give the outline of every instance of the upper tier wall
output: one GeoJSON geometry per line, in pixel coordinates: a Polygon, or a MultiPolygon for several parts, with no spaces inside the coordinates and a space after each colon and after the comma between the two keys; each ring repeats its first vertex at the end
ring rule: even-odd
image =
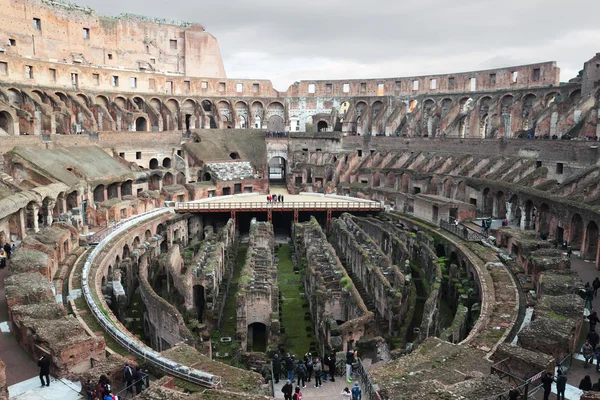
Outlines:
{"type": "Polygon", "coordinates": [[[133,15],[121,15],[116,18],[103,17],[87,7],[70,4],[37,0],[0,0],[0,41],[2,49],[12,41],[6,49],[7,54],[50,61],[56,61],[103,67],[141,69],[183,74],[196,77],[200,76],[222,78],[226,76],[217,40],[200,25],[152,19],[133,15]]]}

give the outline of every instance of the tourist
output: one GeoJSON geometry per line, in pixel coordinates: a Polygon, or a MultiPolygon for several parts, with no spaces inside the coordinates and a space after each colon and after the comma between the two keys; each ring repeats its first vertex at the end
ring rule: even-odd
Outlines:
{"type": "Polygon", "coordinates": [[[346,387],[341,391],[342,400],[351,400],[351,396],[352,396],[350,391],[348,387],[346,387]]]}
{"type": "Polygon", "coordinates": [[[348,382],[352,382],[351,375],[350,377],[352,370],[352,365],[354,361],[354,352],[350,349],[349,348],[346,354],[346,381],[348,382]]]}
{"type": "Polygon", "coordinates": [[[123,369],[123,374],[124,380],[126,384],[126,393],[125,398],[127,395],[127,393],[131,393],[133,397],[133,370],[129,364],[130,363],[126,363],[123,369]]]}
{"type": "Polygon", "coordinates": [[[515,387],[514,386],[509,390],[509,394],[508,399],[511,400],[516,400],[519,398],[520,394],[519,390],[515,387]]]}
{"type": "Polygon", "coordinates": [[[298,360],[296,369],[297,381],[299,387],[305,388],[306,379],[307,373],[306,367],[302,361],[303,360],[298,360]]]}
{"type": "Polygon", "coordinates": [[[323,383],[325,383],[328,381],[329,369],[329,357],[325,356],[322,362],[323,376],[323,383]]]}
{"type": "Polygon", "coordinates": [[[585,286],[585,301],[584,308],[586,308],[591,311],[593,306],[592,302],[593,300],[593,289],[589,282],[587,282],[585,286]]]}
{"type": "Polygon", "coordinates": [[[579,388],[580,389],[584,391],[588,391],[592,389],[592,383],[591,379],[589,375],[587,375],[580,381],[579,388]]]}
{"type": "MultiPolygon", "coordinates": [[[[6,253],[7,257],[7,260],[10,260],[11,256],[12,248],[11,246],[8,242],[4,244],[3,248],[6,253]]],[[[600,284],[600,281],[599,282],[600,284]]]]}
{"type": "Polygon", "coordinates": [[[567,249],[567,255],[570,260],[572,253],[572,246],[569,245],[567,249]]]}
{"type": "Polygon", "coordinates": [[[599,372],[600,372],[600,346],[598,346],[595,352],[597,364],[596,365],[596,371],[599,372]]]}
{"type": "Polygon", "coordinates": [[[331,382],[335,382],[336,364],[336,357],[335,352],[332,352],[329,358],[329,368],[330,378],[331,382]]]}
{"type": "MultiPolygon", "coordinates": [[[[600,323],[600,318],[598,318],[597,311],[595,310],[594,309],[588,317],[587,317],[589,321],[590,326],[589,327],[590,331],[595,331],[596,325],[599,321],[600,323]]],[[[586,295],[587,297],[587,292],[586,295]]],[[[587,304],[587,299],[586,302],[587,304]]]]}
{"type": "Polygon", "coordinates": [[[41,385],[42,387],[47,386],[49,386],[50,379],[49,381],[50,364],[51,360],[50,359],[45,353],[39,360],[38,363],[38,367],[40,367],[40,372],[39,376],[41,381],[41,385]],[[44,383],[44,378],[45,376],[46,383],[44,383]]]}
{"type": "Polygon", "coordinates": [[[272,364],[272,368],[274,379],[274,383],[278,385],[279,381],[281,373],[281,361],[278,353],[275,353],[273,357],[272,364]]]}
{"type": "Polygon", "coordinates": [[[104,399],[105,394],[110,392],[110,382],[106,376],[105,375],[101,375],[99,379],[96,391],[98,398],[103,399],[104,399]]]}
{"type": "Polygon", "coordinates": [[[0,250],[0,269],[2,269],[6,267],[7,261],[7,254],[1,247],[0,250]]]}
{"type": "Polygon", "coordinates": [[[84,387],[86,394],[87,400],[93,400],[95,396],[94,386],[90,379],[87,379],[87,380],[84,387]]]}
{"type": "Polygon", "coordinates": [[[600,392],[600,378],[597,379],[599,380],[595,383],[593,385],[591,390],[593,391],[597,391],[600,392]]]}
{"type": "Polygon", "coordinates": [[[588,340],[594,351],[595,351],[600,341],[600,335],[594,330],[590,330],[587,336],[587,342],[588,340]]]}
{"type": "Polygon", "coordinates": [[[563,374],[561,369],[558,369],[557,374],[556,382],[557,396],[557,400],[565,400],[565,394],[567,379],[567,375],[563,374]]]}
{"type": "Polygon", "coordinates": [[[135,371],[133,377],[134,383],[136,390],[136,395],[141,393],[143,388],[144,381],[144,377],[139,366],[136,366],[135,371]]]}
{"type": "Polygon", "coordinates": [[[593,364],[594,354],[594,350],[591,344],[586,339],[586,341],[582,347],[582,354],[586,361],[583,368],[587,368],[587,364],[588,362],[592,364],[593,364]]]}
{"type": "Polygon", "coordinates": [[[549,400],[549,396],[551,392],[551,388],[552,384],[554,381],[552,374],[550,372],[546,372],[542,377],[541,380],[544,391],[544,395],[543,399],[545,400],[549,400]]]}
{"type": "Polygon", "coordinates": [[[296,386],[294,396],[293,394],[292,400],[302,400],[302,394],[300,390],[300,387],[296,386]]]}
{"type": "Polygon", "coordinates": [[[361,400],[362,398],[362,391],[360,387],[359,386],[358,382],[356,382],[355,381],[354,386],[351,391],[352,396],[352,400],[361,400]]]}
{"type": "Polygon", "coordinates": [[[267,197],[267,202],[270,202],[270,197],[268,194],[267,196],[266,199],[267,197]]]}
{"type": "Polygon", "coordinates": [[[288,353],[285,360],[288,380],[292,383],[294,383],[294,356],[290,356],[290,354],[288,353]]]}
{"type": "MultiPolygon", "coordinates": [[[[597,292],[600,287],[600,280],[597,276],[592,283],[593,289],[593,294],[595,298],[597,296],[597,292]]],[[[10,260],[10,255],[9,258],[10,260]]]]}
{"type": "Polygon", "coordinates": [[[291,400],[292,398],[292,396],[293,386],[290,380],[288,379],[285,384],[282,388],[282,390],[281,390],[284,395],[284,399],[287,400],[291,400]]]}
{"type": "Polygon", "coordinates": [[[305,354],[304,358],[304,362],[306,367],[307,373],[307,382],[311,382],[312,377],[314,368],[313,363],[312,355],[310,352],[305,354]]]}
{"type": "Polygon", "coordinates": [[[318,356],[314,364],[315,382],[314,388],[318,388],[322,386],[322,382],[321,378],[323,373],[323,368],[319,358],[318,356]]]}

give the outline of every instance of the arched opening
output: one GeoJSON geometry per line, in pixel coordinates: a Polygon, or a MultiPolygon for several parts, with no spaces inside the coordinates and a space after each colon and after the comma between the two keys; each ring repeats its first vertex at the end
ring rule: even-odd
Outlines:
{"type": "Polygon", "coordinates": [[[138,117],[136,120],[135,124],[136,128],[136,131],[143,132],[147,131],[147,123],[146,119],[142,117],[138,117]]]}
{"type": "Polygon", "coordinates": [[[212,180],[212,177],[210,173],[208,172],[204,172],[203,174],[200,170],[199,175],[202,182],[208,182],[212,180]]]}
{"type": "Polygon", "coordinates": [[[125,244],[123,248],[122,257],[123,260],[130,257],[130,250],[129,245],[125,244]]]}
{"type": "Polygon", "coordinates": [[[132,180],[128,180],[124,182],[123,182],[121,186],[121,195],[124,196],[128,195],[132,195],[132,184],[133,184],[132,180]]]}
{"type": "Polygon", "coordinates": [[[443,196],[451,199],[452,197],[452,190],[454,183],[455,182],[451,179],[447,179],[444,181],[443,196]]]}
{"type": "Polygon", "coordinates": [[[192,115],[190,114],[186,114],[185,117],[185,126],[186,131],[189,131],[191,126],[191,119],[192,115]]]}
{"type": "Polygon", "coordinates": [[[186,177],[184,173],[182,172],[178,172],[176,176],[176,183],[179,184],[185,184],[186,182],[186,177]]]}
{"type": "Polygon", "coordinates": [[[500,219],[505,219],[506,217],[507,210],[506,209],[506,202],[504,193],[502,191],[498,191],[495,196],[494,199],[494,213],[493,211],[494,216],[500,219]]]}
{"type": "Polygon", "coordinates": [[[550,224],[550,209],[547,203],[543,203],[540,208],[539,213],[539,230],[540,236],[542,240],[546,240],[549,236],[550,224]]]}
{"type": "Polygon", "coordinates": [[[149,168],[152,169],[157,169],[159,165],[158,160],[156,158],[152,158],[149,163],[149,168]]]}
{"type": "Polygon", "coordinates": [[[165,168],[171,168],[172,162],[171,158],[167,158],[169,157],[163,159],[162,166],[165,168]]]}
{"type": "Polygon", "coordinates": [[[328,130],[328,125],[326,121],[319,121],[317,125],[317,131],[319,132],[323,132],[328,130]]]}
{"type": "Polygon", "coordinates": [[[4,111],[0,111],[0,136],[5,135],[13,135],[13,126],[12,117],[8,112],[4,111]]]}
{"type": "Polygon", "coordinates": [[[261,352],[265,352],[267,344],[267,332],[266,325],[262,323],[253,323],[248,326],[247,347],[248,351],[261,352]]]}
{"type": "Polygon", "coordinates": [[[484,214],[485,217],[491,217],[492,215],[493,203],[493,199],[490,188],[485,188],[483,191],[483,206],[482,210],[484,214]]]}
{"type": "Polygon", "coordinates": [[[581,250],[582,243],[584,234],[584,223],[582,217],[577,213],[573,215],[571,221],[570,232],[569,245],[575,250],[581,250]]]}
{"type": "Polygon", "coordinates": [[[148,184],[148,189],[151,190],[160,190],[161,177],[157,174],[155,174],[151,176],[148,184]]]}
{"type": "Polygon", "coordinates": [[[193,285],[193,303],[196,310],[197,319],[200,323],[204,323],[205,305],[205,291],[204,286],[200,285],[193,285]]]}
{"type": "Polygon", "coordinates": [[[240,159],[240,156],[238,152],[233,152],[229,154],[230,158],[236,160],[240,159]]]}
{"type": "Polygon", "coordinates": [[[119,197],[118,192],[119,183],[113,183],[109,185],[107,189],[108,197],[109,201],[111,199],[117,198],[119,197]]]}
{"type": "Polygon", "coordinates": [[[101,202],[105,201],[105,189],[104,185],[100,184],[94,190],[94,202],[101,202]]]}
{"type": "Polygon", "coordinates": [[[173,185],[173,175],[170,173],[166,173],[163,178],[163,185],[166,186],[173,185]]]}
{"type": "Polygon", "coordinates": [[[284,123],[284,121],[282,117],[278,115],[272,115],[268,120],[268,131],[275,132],[283,132],[285,128],[284,123]]]}
{"type": "Polygon", "coordinates": [[[597,255],[598,245],[598,226],[594,221],[590,221],[587,226],[585,236],[586,237],[584,247],[584,251],[582,255],[584,259],[595,260],[597,255]]]}
{"type": "Polygon", "coordinates": [[[534,229],[535,227],[534,219],[535,212],[533,204],[531,200],[527,200],[525,204],[525,220],[524,229],[534,229]]]}
{"type": "Polygon", "coordinates": [[[269,177],[269,181],[279,181],[286,182],[286,170],[287,172],[286,164],[286,160],[282,157],[278,156],[270,159],[268,165],[269,177]]]}
{"type": "Polygon", "coordinates": [[[78,200],[78,195],[77,191],[73,191],[67,195],[66,202],[67,207],[67,211],[72,211],[73,209],[78,207],[77,198],[78,200]]]}
{"type": "Polygon", "coordinates": [[[47,197],[43,199],[42,203],[42,207],[41,211],[42,219],[40,222],[44,224],[46,226],[50,226],[52,223],[52,217],[55,204],[54,200],[48,197],[47,197]]]}
{"type": "Polygon", "coordinates": [[[152,234],[150,230],[149,229],[145,231],[144,238],[145,242],[149,242],[151,237],[152,237],[152,234]]]}

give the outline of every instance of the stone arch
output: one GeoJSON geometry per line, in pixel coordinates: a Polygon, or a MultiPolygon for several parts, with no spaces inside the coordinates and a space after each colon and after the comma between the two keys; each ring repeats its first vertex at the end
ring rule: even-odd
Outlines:
{"type": "Polygon", "coordinates": [[[138,96],[134,96],[132,99],[133,104],[135,104],[139,110],[144,110],[145,101],[142,97],[138,96]]]}
{"type": "Polygon", "coordinates": [[[221,120],[222,128],[234,128],[233,119],[233,115],[232,108],[230,102],[225,100],[222,100],[217,103],[217,107],[221,120]]]}
{"type": "Polygon", "coordinates": [[[80,93],[75,96],[87,107],[91,107],[90,106],[89,98],[85,95],[81,93],[80,93]]]}
{"type": "Polygon", "coordinates": [[[163,185],[167,186],[172,185],[173,185],[174,181],[173,175],[169,172],[167,172],[163,177],[163,185]]]}
{"type": "Polygon", "coordinates": [[[390,188],[395,188],[395,184],[396,178],[395,173],[391,171],[386,174],[385,183],[385,187],[390,188]]]}
{"type": "Polygon", "coordinates": [[[213,105],[211,101],[206,99],[201,102],[202,107],[205,112],[212,112],[212,107],[213,105]]]}
{"type": "Polygon", "coordinates": [[[448,178],[444,180],[443,185],[443,196],[448,197],[446,198],[452,199],[452,190],[454,185],[454,181],[452,178],[448,178]]]}
{"type": "Polygon", "coordinates": [[[572,216],[571,220],[569,232],[569,245],[575,250],[580,250],[582,246],[583,242],[583,238],[585,233],[584,230],[584,223],[582,218],[580,214],[576,213],[572,216]]]}
{"type": "Polygon", "coordinates": [[[186,184],[186,177],[184,173],[182,172],[178,172],[176,176],[176,183],[181,185],[186,184]]]}
{"type": "MultiPolygon", "coordinates": [[[[181,106],[181,111],[183,116],[185,120],[185,130],[188,131],[191,129],[195,129],[198,124],[196,121],[197,117],[198,119],[197,106],[196,102],[190,99],[185,99],[181,106]]],[[[203,127],[200,122],[200,127],[203,127]]]]}
{"type": "Polygon", "coordinates": [[[162,179],[161,179],[160,175],[156,174],[152,174],[149,180],[148,186],[149,190],[160,190],[161,188],[161,183],[162,179]]]}
{"type": "Polygon", "coordinates": [[[123,182],[121,186],[121,196],[132,195],[132,190],[133,182],[132,180],[128,180],[124,182],[123,182]]]}
{"type": "Polygon", "coordinates": [[[93,192],[94,202],[102,202],[106,200],[105,197],[105,186],[101,184],[95,187],[93,192]]]}
{"type": "Polygon", "coordinates": [[[235,104],[235,109],[238,120],[238,124],[240,129],[245,129],[249,127],[249,109],[248,104],[244,101],[237,101],[235,104]]]}
{"type": "Polygon", "coordinates": [[[4,110],[0,111],[0,135],[10,135],[10,136],[14,135],[14,121],[12,115],[7,111],[2,111],[4,110]]]}
{"type": "Polygon", "coordinates": [[[56,91],[55,94],[63,103],[68,104],[68,98],[65,93],[58,91],[56,91]]]}
{"type": "Polygon", "coordinates": [[[459,102],[460,112],[463,113],[468,113],[473,107],[473,99],[470,97],[466,96],[462,98],[461,98],[459,102]]]}
{"type": "Polygon", "coordinates": [[[492,216],[493,206],[493,192],[492,194],[490,187],[485,187],[482,193],[482,199],[483,205],[482,210],[484,214],[484,216],[489,217],[487,216],[492,216]]]}
{"type": "Polygon", "coordinates": [[[557,92],[550,92],[545,96],[544,103],[545,106],[548,107],[553,103],[560,100],[561,95],[557,92]]]}
{"type": "Polygon", "coordinates": [[[149,103],[156,111],[161,112],[163,103],[162,102],[159,98],[154,97],[150,99],[149,103]]]}
{"type": "Polygon", "coordinates": [[[453,100],[450,98],[445,98],[441,100],[440,104],[440,108],[442,117],[446,116],[449,113],[452,106],[453,100]]]}
{"type": "Polygon", "coordinates": [[[494,197],[493,215],[501,219],[505,219],[506,217],[507,212],[506,207],[506,202],[505,195],[503,191],[499,190],[500,191],[497,191],[494,197]]]}
{"type": "Polygon", "coordinates": [[[198,179],[202,182],[208,182],[212,181],[212,177],[209,171],[198,171],[198,179]]]}
{"type": "Polygon", "coordinates": [[[322,120],[317,123],[317,131],[319,132],[323,132],[328,130],[328,124],[326,121],[322,120]]]}
{"type": "Polygon", "coordinates": [[[574,103],[579,101],[581,97],[581,89],[575,89],[569,93],[569,100],[574,103]]]}
{"type": "Polygon", "coordinates": [[[122,96],[116,96],[114,99],[114,103],[124,110],[126,110],[128,109],[127,104],[127,100],[122,96]]]}
{"type": "Polygon", "coordinates": [[[466,185],[464,181],[462,181],[458,183],[455,196],[455,199],[461,201],[465,202],[466,200],[466,185]]]}
{"type": "Polygon", "coordinates": [[[401,192],[403,193],[407,193],[409,192],[410,176],[407,174],[403,174],[401,178],[401,192]]]}
{"type": "Polygon", "coordinates": [[[162,161],[162,166],[165,168],[171,168],[172,164],[172,162],[171,158],[167,157],[165,157],[162,161]]]}
{"type": "Polygon", "coordinates": [[[264,116],[264,104],[260,101],[257,100],[252,103],[251,109],[252,107],[251,113],[252,111],[252,119],[254,128],[258,129],[262,128],[263,124],[264,116]]]}
{"type": "Polygon", "coordinates": [[[178,100],[174,98],[169,98],[166,103],[166,107],[173,113],[178,113],[180,109],[180,105],[178,100]]]}
{"type": "Polygon", "coordinates": [[[585,237],[583,247],[582,258],[590,260],[596,260],[598,248],[598,232],[599,234],[598,226],[595,221],[590,221],[586,228],[585,237]]]}
{"type": "Polygon", "coordinates": [[[521,219],[521,209],[519,205],[519,199],[517,195],[513,194],[510,198],[507,204],[507,213],[506,217],[509,223],[513,223],[515,225],[519,226],[521,219]]]}
{"type": "Polygon", "coordinates": [[[106,108],[107,109],[109,109],[110,104],[109,100],[106,96],[102,95],[97,95],[94,100],[95,104],[100,105],[106,108]]]}
{"type": "Polygon", "coordinates": [[[157,169],[159,165],[158,160],[156,158],[152,158],[149,162],[149,169],[157,169]]]}
{"type": "Polygon", "coordinates": [[[514,96],[510,94],[507,94],[502,97],[500,101],[501,107],[501,113],[503,114],[507,114],[511,111],[514,104],[514,96]]]}
{"type": "Polygon", "coordinates": [[[535,213],[533,202],[530,200],[526,200],[524,208],[525,208],[524,223],[525,221],[523,229],[531,229],[534,227],[534,223],[532,222],[534,219],[534,211],[535,213]]]}
{"type": "Polygon", "coordinates": [[[118,192],[119,184],[120,183],[116,182],[111,184],[107,187],[108,200],[116,198],[119,198],[118,192]]]}
{"type": "Polygon", "coordinates": [[[148,122],[145,116],[140,116],[136,119],[135,124],[135,130],[138,132],[146,132],[148,129],[148,122]]]}
{"type": "Polygon", "coordinates": [[[435,176],[431,177],[428,184],[426,193],[432,195],[436,195],[437,197],[438,193],[439,178],[436,174],[435,176]]]}
{"type": "Polygon", "coordinates": [[[151,231],[149,230],[151,229],[147,229],[144,234],[144,238],[145,242],[148,242],[151,238],[153,236],[151,231]]]}
{"type": "Polygon", "coordinates": [[[542,203],[539,209],[538,216],[539,214],[539,229],[540,237],[545,241],[549,236],[550,231],[550,227],[551,211],[549,205],[546,203],[542,203]]]}

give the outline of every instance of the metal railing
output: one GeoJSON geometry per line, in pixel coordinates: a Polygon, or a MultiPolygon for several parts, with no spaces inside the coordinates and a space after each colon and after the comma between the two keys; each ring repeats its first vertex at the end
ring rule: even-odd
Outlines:
{"type": "MultiPolygon", "coordinates": [[[[540,389],[541,385],[535,385],[534,382],[537,382],[542,376],[545,371],[541,371],[529,378],[525,380],[514,375],[511,372],[507,362],[510,358],[506,358],[491,366],[491,375],[496,375],[501,379],[507,379],[510,384],[520,393],[520,399],[527,399],[540,389]]],[[[481,399],[484,400],[509,400],[510,390],[509,390],[481,399]]]]}
{"type": "Polygon", "coordinates": [[[480,241],[488,238],[483,234],[478,232],[462,224],[455,225],[455,224],[444,220],[440,220],[440,227],[448,231],[465,240],[470,241],[480,241]]]}
{"type": "Polygon", "coordinates": [[[179,202],[175,203],[175,210],[179,212],[196,211],[245,211],[292,210],[312,209],[351,210],[368,210],[379,211],[383,209],[382,205],[376,202],[356,201],[340,201],[322,202],[318,201],[294,202],[220,202],[200,202],[196,203],[186,202],[179,202]]]}
{"type": "Polygon", "coordinates": [[[357,377],[363,392],[364,397],[369,400],[380,400],[380,397],[375,388],[373,384],[370,376],[366,370],[360,358],[358,358],[358,362],[359,366],[358,365],[357,372],[358,376],[357,377]]]}
{"type": "Polygon", "coordinates": [[[145,385],[147,389],[149,386],[149,375],[145,373],[142,373],[142,377],[139,379],[135,381],[133,381],[131,385],[127,385],[122,390],[115,394],[120,398],[125,398],[130,388],[132,393],[134,388],[135,388],[136,384],[141,382],[144,386],[145,385]]]}
{"type": "Polygon", "coordinates": [[[108,234],[92,251],[85,262],[82,275],[82,292],[88,306],[93,315],[104,330],[108,334],[120,344],[124,349],[168,374],[172,375],[201,386],[212,388],[221,385],[221,377],[183,365],[167,358],[141,342],[118,322],[113,321],[114,315],[95,300],[88,282],[92,266],[96,263],[96,259],[113,238],[125,232],[134,225],[171,212],[171,208],[161,208],[142,214],[130,219],[108,234]]]}

